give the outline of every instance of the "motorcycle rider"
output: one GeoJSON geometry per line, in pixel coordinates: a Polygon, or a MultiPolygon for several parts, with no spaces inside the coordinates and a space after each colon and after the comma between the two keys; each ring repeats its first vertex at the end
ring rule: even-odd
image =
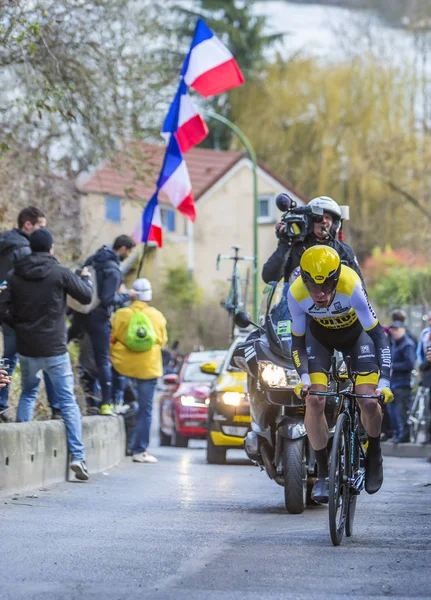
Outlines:
{"type": "Polygon", "coordinates": [[[340,228],[342,216],[340,207],[332,198],[325,196],[319,196],[310,201],[308,206],[322,208],[324,212],[322,221],[313,223],[313,232],[306,236],[304,241],[291,242],[286,235],[286,226],[282,221],[276,224],[276,235],[279,240],[277,248],[264,265],[262,271],[262,279],[267,283],[280,280],[283,276],[286,283],[295,279],[299,274],[299,266],[301,257],[306,249],[317,244],[323,244],[334,248],[340,256],[341,262],[355,270],[363,281],[362,275],[355,254],[349,245],[336,239],[336,235],[340,228]]]}
{"type": "MultiPolygon", "coordinates": [[[[290,287],[288,294],[288,304],[291,316],[292,356],[302,382],[295,387],[295,392],[299,397],[302,391],[309,392],[306,398],[305,426],[310,443],[315,452],[319,475],[312,489],[312,499],[319,502],[328,502],[328,427],[324,413],[326,398],[313,395],[313,391],[326,392],[331,358],[335,349],[351,356],[352,370],[364,374],[357,377],[356,389],[359,394],[384,395],[385,402],[393,401],[393,395],[389,388],[391,356],[388,340],[369,301],[359,277],[353,269],[341,264],[340,256],[333,248],[323,245],[315,245],[305,251],[300,259],[300,275],[290,287]]],[[[377,399],[358,399],[362,423],[368,435],[368,444],[365,483],[365,490],[371,494],[379,490],[383,481],[383,472],[380,439],[382,412],[377,399]]]]}

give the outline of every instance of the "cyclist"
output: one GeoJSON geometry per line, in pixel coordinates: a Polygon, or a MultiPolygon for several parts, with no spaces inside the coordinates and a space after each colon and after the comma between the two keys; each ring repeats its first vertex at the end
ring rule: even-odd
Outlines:
{"type": "MultiPolygon", "coordinates": [[[[353,269],[341,264],[340,256],[334,249],[327,246],[313,246],[305,251],[300,260],[300,275],[291,286],[288,293],[288,303],[292,319],[292,354],[301,382],[295,389],[297,396],[303,391],[307,392],[305,424],[311,445],[315,452],[319,475],[312,489],[312,499],[319,502],[328,502],[328,428],[324,413],[325,398],[313,395],[313,391],[327,391],[327,376],[334,348],[346,355],[350,355],[353,370],[360,373],[356,381],[357,392],[361,394],[383,395],[386,403],[394,399],[389,386],[391,363],[391,354],[388,340],[368,299],[359,276],[353,269]]],[[[365,485],[366,491],[371,494],[379,490],[383,481],[383,472],[380,439],[382,412],[376,399],[358,399],[361,412],[361,420],[368,436],[368,443],[365,485]]]]}

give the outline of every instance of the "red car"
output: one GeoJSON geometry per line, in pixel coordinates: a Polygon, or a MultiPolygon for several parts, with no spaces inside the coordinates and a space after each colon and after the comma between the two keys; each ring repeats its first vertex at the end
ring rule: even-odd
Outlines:
{"type": "Polygon", "coordinates": [[[199,366],[206,363],[216,363],[221,364],[226,354],[226,350],[215,350],[202,352],[192,352],[186,357],[179,374],[168,374],[163,377],[164,388],[160,400],[160,428],[159,433],[161,446],[187,447],[189,439],[206,439],[207,433],[208,405],[209,401],[208,397],[210,388],[214,381],[216,374],[203,373],[199,366]]]}

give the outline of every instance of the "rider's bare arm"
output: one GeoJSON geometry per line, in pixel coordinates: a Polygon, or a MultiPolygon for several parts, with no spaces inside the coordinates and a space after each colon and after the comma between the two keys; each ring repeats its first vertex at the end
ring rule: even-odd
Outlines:
{"type": "Polygon", "coordinates": [[[292,347],[292,355],[296,369],[302,381],[305,385],[311,385],[310,378],[308,372],[308,359],[306,351],[305,339],[306,323],[306,314],[289,290],[288,295],[288,304],[291,317],[292,347]]]}

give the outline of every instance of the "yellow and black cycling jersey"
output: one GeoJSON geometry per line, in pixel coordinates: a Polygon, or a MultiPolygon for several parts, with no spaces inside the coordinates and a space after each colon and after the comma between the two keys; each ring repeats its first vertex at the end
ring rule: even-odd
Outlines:
{"type": "Polygon", "coordinates": [[[382,383],[387,387],[390,376],[391,356],[388,340],[369,301],[360,278],[354,270],[342,264],[339,279],[330,305],[326,307],[317,307],[301,277],[297,278],[290,288],[288,294],[288,303],[291,316],[292,348],[292,353],[297,370],[304,382],[308,382],[308,377],[302,377],[308,374],[308,363],[305,345],[305,336],[307,328],[307,315],[320,326],[329,331],[327,338],[332,340],[333,347],[339,345],[333,343],[335,337],[340,343],[358,337],[364,329],[371,338],[375,346],[382,383]]]}
{"type": "Polygon", "coordinates": [[[292,334],[297,335],[304,335],[306,330],[306,314],[310,315],[316,322],[328,329],[342,329],[353,326],[358,318],[363,328],[367,331],[373,328],[378,322],[377,316],[369,302],[361,281],[357,273],[347,266],[342,265],[340,276],[332,302],[327,308],[316,307],[301,277],[298,277],[289,289],[288,301],[292,319],[292,334]]]}

